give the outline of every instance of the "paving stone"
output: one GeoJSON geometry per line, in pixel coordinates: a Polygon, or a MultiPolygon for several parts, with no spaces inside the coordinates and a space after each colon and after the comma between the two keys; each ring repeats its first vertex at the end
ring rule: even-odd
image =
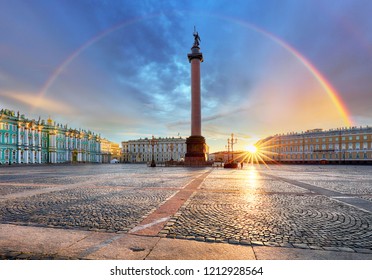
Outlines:
{"type": "Polygon", "coordinates": [[[323,247],[324,250],[331,251],[339,251],[339,248],[337,247],[323,247]]]}
{"type": "Polygon", "coordinates": [[[309,249],[309,246],[306,244],[301,244],[295,243],[293,244],[292,244],[294,248],[309,249]]]}
{"type": "Polygon", "coordinates": [[[372,249],[360,248],[353,248],[355,252],[360,253],[372,254],[372,249]]]}
{"type": "Polygon", "coordinates": [[[351,252],[351,253],[355,252],[353,249],[345,247],[338,247],[338,250],[342,252],[351,252]]]}
{"type": "Polygon", "coordinates": [[[317,246],[309,245],[309,248],[313,250],[325,250],[321,247],[317,246]]]}
{"type": "Polygon", "coordinates": [[[251,244],[254,246],[262,246],[265,244],[263,242],[259,241],[251,241],[251,244]]]}
{"type": "Polygon", "coordinates": [[[241,240],[238,242],[242,245],[251,245],[251,242],[248,240],[241,240]]]}

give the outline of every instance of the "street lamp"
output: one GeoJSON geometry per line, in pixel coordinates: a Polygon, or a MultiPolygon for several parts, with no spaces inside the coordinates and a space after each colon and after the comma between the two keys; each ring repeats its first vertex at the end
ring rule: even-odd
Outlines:
{"type": "Polygon", "coordinates": [[[225,147],[227,150],[227,162],[231,161],[230,160],[230,146],[229,139],[227,139],[227,145],[225,145],[225,147]]]}
{"type": "Polygon", "coordinates": [[[154,158],[154,147],[158,142],[154,137],[153,135],[152,138],[149,142],[149,145],[153,146],[152,147],[152,160],[150,166],[151,167],[156,167],[156,164],[154,158]]]}
{"type": "Polygon", "coordinates": [[[231,146],[232,160],[231,159],[232,163],[234,160],[233,149],[233,145],[237,143],[237,138],[234,138],[234,134],[232,132],[231,137],[232,138],[228,139],[228,144],[232,145],[231,146]]]}

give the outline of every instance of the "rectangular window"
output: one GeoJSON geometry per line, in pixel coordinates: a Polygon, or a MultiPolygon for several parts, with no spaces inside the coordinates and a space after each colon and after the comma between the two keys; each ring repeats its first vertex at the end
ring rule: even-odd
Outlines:
{"type": "Polygon", "coordinates": [[[353,144],[351,143],[348,144],[348,149],[351,150],[353,149],[353,144]]]}
{"type": "Polygon", "coordinates": [[[367,140],[367,135],[364,135],[363,138],[365,140],[367,140]]]}
{"type": "Polygon", "coordinates": [[[360,136],[356,136],[356,140],[360,140],[360,136]]]}
{"type": "Polygon", "coordinates": [[[351,136],[349,136],[349,140],[352,140],[354,138],[351,136]]]}
{"type": "Polygon", "coordinates": [[[333,138],[329,138],[329,142],[332,142],[333,140],[333,138]]]}

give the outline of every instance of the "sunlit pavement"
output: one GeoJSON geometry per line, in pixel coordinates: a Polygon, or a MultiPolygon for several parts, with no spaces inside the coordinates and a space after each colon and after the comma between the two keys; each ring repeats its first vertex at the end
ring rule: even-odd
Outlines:
{"type": "Polygon", "coordinates": [[[372,166],[268,166],[249,165],[237,170],[214,168],[197,169],[187,168],[150,168],[143,165],[130,165],[112,164],[108,165],[76,165],[4,167],[0,168],[0,258],[7,259],[169,259],[372,259],[372,166]]]}

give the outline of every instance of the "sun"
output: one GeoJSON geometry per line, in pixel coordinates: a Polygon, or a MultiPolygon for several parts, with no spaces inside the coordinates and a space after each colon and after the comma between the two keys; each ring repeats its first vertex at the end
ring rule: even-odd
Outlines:
{"type": "Polygon", "coordinates": [[[257,151],[258,150],[256,146],[252,145],[249,145],[245,147],[245,150],[252,154],[255,154],[257,151]]]}

